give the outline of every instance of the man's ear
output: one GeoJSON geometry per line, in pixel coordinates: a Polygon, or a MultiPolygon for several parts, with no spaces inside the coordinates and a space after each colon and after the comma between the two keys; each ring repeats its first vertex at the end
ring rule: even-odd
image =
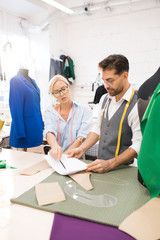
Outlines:
{"type": "Polygon", "coordinates": [[[125,81],[128,80],[128,72],[123,72],[122,77],[123,75],[123,78],[125,81]]]}

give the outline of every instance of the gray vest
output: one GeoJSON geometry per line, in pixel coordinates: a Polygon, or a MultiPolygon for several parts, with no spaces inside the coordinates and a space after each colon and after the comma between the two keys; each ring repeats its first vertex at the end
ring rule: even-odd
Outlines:
{"type": "MultiPolygon", "coordinates": [[[[117,147],[117,143],[119,128],[120,123],[123,112],[127,101],[124,101],[118,109],[114,114],[110,120],[108,120],[108,107],[106,110],[106,118],[104,118],[105,113],[104,113],[100,130],[101,134],[99,143],[98,156],[99,159],[103,159],[107,160],[111,158],[115,157],[115,152],[117,147]]],[[[134,95],[125,115],[122,127],[121,141],[120,144],[119,154],[126,150],[132,143],[131,141],[132,137],[132,131],[129,125],[128,124],[128,116],[130,112],[136,103],[137,101],[137,93],[134,93],[134,95]]],[[[108,94],[107,94],[104,100],[102,105],[102,109],[103,109],[106,102],[107,101],[109,101],[108,94]]]]}

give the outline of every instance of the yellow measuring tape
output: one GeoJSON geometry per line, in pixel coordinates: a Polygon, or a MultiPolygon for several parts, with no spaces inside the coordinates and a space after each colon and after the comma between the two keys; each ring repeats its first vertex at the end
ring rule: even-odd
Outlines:
{"type": "MultiPolygon", "coordinates": [[[[116,150],[115,152],[115,156],[119,156],[118,155],[120,147],[121,135],[122,131],[122,127],[125,115],[130,104],[134,95],[134,90],[132,90],[132,94],[130,100],[126,103],[122,116],[119,127],[118,137],[116,150]]],[[[100,127],[101,129],[102,121],[103,117],[105,109],[106,109],[107,103],[106,103],[104,107],[102,112],[101,121],[100,127]]],[[[100,140],[100,135],[99,138],[100,140]]]]}
{"type": "Polygon", "coordinates": [[[132,90],[132,94],[130,100],[126,103],[123,113],[120,123],[119,128],[118,138],[117,142],[117,146],[115,154],[115,157],[118,156],[119,151],[120,147],[121,135],[122,131],[122,127],[125,115],[129,106],[134,95],[134,90],[132,90]]]}

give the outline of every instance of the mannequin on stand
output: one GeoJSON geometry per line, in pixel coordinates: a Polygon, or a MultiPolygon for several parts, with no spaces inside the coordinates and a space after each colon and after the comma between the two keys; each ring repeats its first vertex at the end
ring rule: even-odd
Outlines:
{"type": "Polygon", "coordinates": [[[29,76],[29,70],[28,69],[20,68],[19,70],[19,74],[20,72],[31,84],[35,87],[34,83],[32,82],[30,77],[29,76]]]}
{"type": "Polygon", "coordinates": [[[145,81],[140,87],[138,91],[138,109],[140,121],[141,121],[148,104],[151,97],[158,84],[160,83],[160,67],[159,67],[155,74],[145,81]]]}
{"type": "MultiPolygon", "coordinates": [[[[145,112],[149,102],[156,88],[160,82],[160,66],[155,73],[155,74],[145,81],[140,87],[138,91],[138,100],[137,104],[138,106],[138,110],[140,122],[142,121],[143,116],[145,112]]],[[[142,177],[138,169],[138,179],[141,184],[145,185],[143,181],[142,177]]]]}
{"type": "Polygon", "coordinates": [[[160,66],[157,71],[156,71],[154,75],[153,75],[143,83],[140,87],[138,91],[138,98],[141,98],[145,100],[148,100],[148,97],[152,96],[153,93],[157,86],[160,82],[160,66]]]}
{"type": "Polygon", "coordinates": [[[29,77],[29,70],[28,69],[20,68],[19,71],[27,80],[29,77]]]}
{"type": "Polygon", "coordinates": [[[10,84],[9,103],[12,120],[10,134],[10,140],[9,145],[15,148],[20,148],[24,149],[34,147],[41,145],[43,138],[43,123],[40,104],[40,90],[36,83],[36,81],[29,76],[29,70],[20,68],[18,72],[16,76],[15,76],[10,80],[10,84]]]}

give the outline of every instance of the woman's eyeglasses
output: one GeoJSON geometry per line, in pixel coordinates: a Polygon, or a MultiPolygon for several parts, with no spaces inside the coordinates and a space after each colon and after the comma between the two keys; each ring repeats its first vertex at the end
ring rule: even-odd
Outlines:
{"type": "Polygon", "coordinates": [[[52,93],[55,97],[59,97],[62,92],[64,94],[68,92],[69,88],[68,89],[69,85],[67,85],[63,87],[62,86],[61,90],[57,91],[55,91],[52,93]]]}

